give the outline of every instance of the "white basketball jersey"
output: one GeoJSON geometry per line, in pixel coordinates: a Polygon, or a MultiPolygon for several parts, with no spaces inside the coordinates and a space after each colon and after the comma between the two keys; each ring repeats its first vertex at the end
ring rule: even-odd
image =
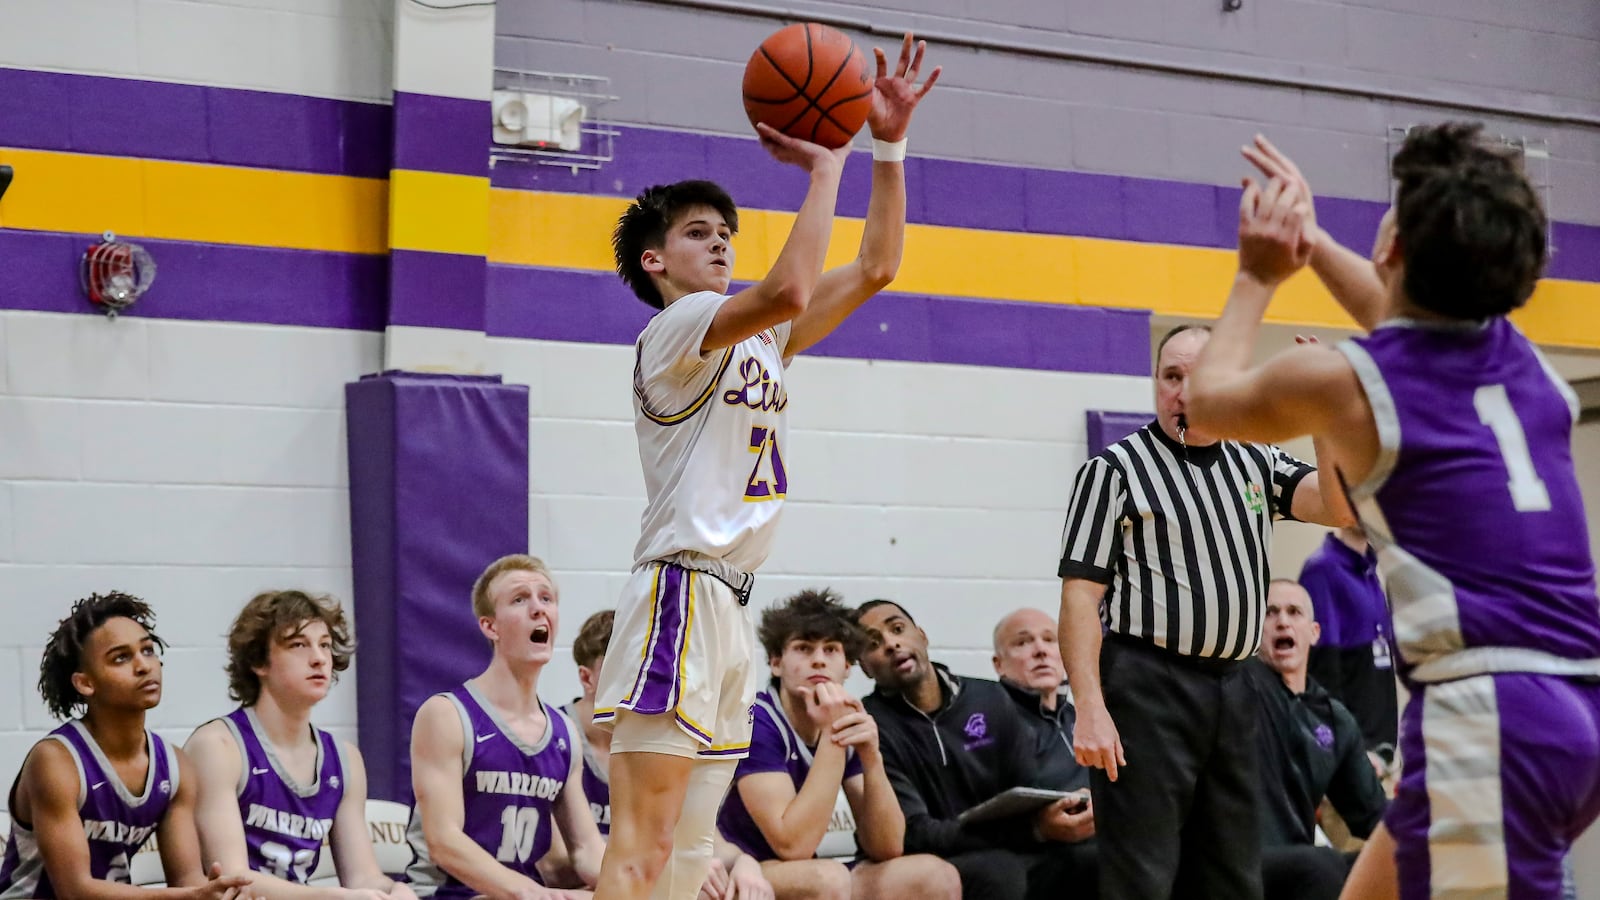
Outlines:
{"type": "Polygon", "coordinates": [[[787,395],[782,382],[788,322],[703,356],[699,348],[718,308],[729,298],[713,292],[698,292],[676,300],[651,320],[637,340],[634,385],[635,424],[647,495],[641,536],[635,552],[635,566],[687,550],[717,558],[745,572],[754,572],[767,557],[787,489],[785,464],[787,395]]]}

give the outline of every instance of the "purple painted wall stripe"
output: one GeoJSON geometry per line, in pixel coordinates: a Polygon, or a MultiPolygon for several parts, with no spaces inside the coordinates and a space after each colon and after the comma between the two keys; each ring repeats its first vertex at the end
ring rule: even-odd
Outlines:
{"type": "Polygon", "coordinates": [[[1136,412],[1089,410],[1086,414],[1087,452],[1088,456],[1094,456],[1110,445],[1153,421],[1154,415],[1149,412],[1136,412]]]}
{"type": "Polygon", "coordinates": [[[489,102],[396,91],[394,102],[394,167],[398,169],[429,171],[483,177],[488,173],[488,148],[492,134],[489,102]]]}
{"type": "Polygon", "coordinates": [[[484,304],[487,262],[482,257],[447,253],[394,249],[390,255],[389,324],[449,328],[473,331],[484,331],[484,304]]]}
{"type": "MultiPolygon", "coordinates": [[[[840,357],[965,364],[1043,370],[1145,375],[1149,373],[1149,316],[1148,312],[1020,302],[976,300],[890,293],[875,298],[808,354],[840,357]]],[[[495,336],[631,345],[652,313],[608,273],[492,265],[489,269],[488,335],[495,336]]]]}
{"type": "MultiPolygon", "coordinates": [[[[388,275],[388,259],[380,256],[137,239],[157,260],[158,274],[150,293],[138,301],[131,314],[140,317],[379,330],[384,328],[388,275]]],[[[78,278],[80,256],[98,238],[88,235],[0,229],[0,308],[79,313],[95,309],[83,295],[78,278]]]]}
{"type": "Polygon", "coordinates": [[[391,109],[385,104],[336,100],[267,92],[5,68],[0,68],[0,146],[258,167],[381,178],[390,170],[391,109]]]}
{"type": "MultiPolygon", "coordinates": [[[[485,170],[490,131],[487,103],[414,94],[397,94],[397,103],[415,105],[399,123],[389,105],[217,87],[0,68],[0,146],[151,158],[382,178],[394,167],[477,175],[485,170]],[[429,140],[429,130],[479,134],[482,141],[429,140]],[[73,115],[38,115],[40,109],[73,110],[73,115]]],[[[1234,246],[1238,189],[1191,183],[913,157],[908,163],[908,216],[911,222],[1226,248],[1234,246]]],[[[599,171],[504,163],[490,171],[494,186],[630,197],[650,184],[695,177],[719,178],[742,206],[793,211],[804,197],[804,174],[770,161],[753,139],[627,126],[615,140],[615,159],[599,171]]],[[[1548,272],[1552,277],[1600,282],[1600,227],[1558,222],[1554,227],[1555,254],[1548,272]]],[[[1358,249],[1370,246],[1384,203],[1322,197],[1318,214],[1341,241],[1358,249]]],[[[870,176],[867,154],[858,152],[841,186],[840,215],[864,217],[870,176]]]]}
{"type": "MultiPolygon", "coordinates": [[[[1239,188],[1174,181],[912,157],[907,163],[908,220],[914,223],[1175,244],[1228,249],[1235,247],[1239,188]]],[[[649,185],[691,178],[717,179],[742,207],[796,211],[807,187],[803,172],[772,162],[752,139],[625,126],[615,142],[616,159],[597,172],[505,163],[490,171],[494,187],[630,197],[649,185]]],[[[1550,263],[1549,276],[1600,282],[1600,227],[1558,222],[1554,227],[1557,253],[1550,263]]],[[[1361,250],[1370,247],[1386,203],[1330,197],[1317,200],[1322,223],[1344,244],[1361,250]]],[[[858,151],[847,168],[837,210],[842,216],[864,217],[870,183],[869,155],[858,151]]]]}

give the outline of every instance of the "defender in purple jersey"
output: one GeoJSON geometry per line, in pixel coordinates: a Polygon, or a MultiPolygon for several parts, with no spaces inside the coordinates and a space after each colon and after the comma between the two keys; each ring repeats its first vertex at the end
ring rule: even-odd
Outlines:
{"type": "Polygon", "coordinates": [[[818,898],[845,900],[853,896],[901,900],[957,899],[962,895],[959,874],[948,862],[927,854],[903,855],[905,819],[883,765],[876,724],[859,701],[843,689],[843,682],[865,646],[866,637],[834,592],[806,590],[763,612],[758,634],[768,655],[771,682],[756,698],[750,755],[741,761],[717,821],[721,834],[747,857],[756,860],[779,900],[818,898]],[[840,813],[855,826],[843,846],[826,847],[840,813]],[[817,858],[825,847],[830,856],[860,856],[860,861],[849,869],[837,858],[817,858]]]}
{"type": "Polygon", "coordinates": [[[146,713],[160,702],[162,687],[161,639],[153,633],[154,615],[139,598],[114,592],[80,600],[51,636],[41,661],[39,690],[51,714],[68,721],[33,747],[7,797],[13,825],[0,871],[0,898],[66,898],[90,900],[160,896],[190,900],[231,900],[245,897],[246,878],[223,875],[214,864],[209,879],[203,868],[194,823],[196,788],[189,762],[182,752],[145,728],[146,713]],[[130,859],[150,837],[157,835],[168,887],[155,891],[141,890],[130,885],[130,859]]]}
{"type": "Polygon", "coordinates": [[[377,863],[366,823],[366,775],[360,751],[310,724],[312,712],[350,662],[354,647],[343,611],[333,598],[291,590],[261,593],[245,605],[229,630],[228,692],[242,707],[198,727],[186,744],[200,782],[200,803],[196,816],[206,853],[227,865],[252,871],[252,892],[268,900],[310,896],[306,884],[319,869],[325,845],[331,851],[340,886],[317,888],[321,894],[357,900],[415,900],[410,888],[384,874],[377,863]]]}
{"type": "Polygon", "coordinates": [[[1345,889],[1347,897],[1552,898],[1560,896],[1562,859],[1575,838],[1600,814],[1600,605],[1571,449],[1576,399],[1506,315],[1529,300],[1544,265],[1546,222],[1538,197],[1509,151],[1486,142],[1476,124],[1413,128],[1391,165],[1399,186],[1369,262],[1335,244],[1315,224],[1310,190],[1295,165],[1262,138],[1244,153],[1270,180],[1246,185],[1241,205],[1240,272],[1216,333],[1189,385],[1191,417],[1217,432],[1271,441],[1311,432],[1326,443],[1377,556],[1392,608],[1400,674],[1412,691],[1401,725],[1402,777],[1384,824],[1367,845],[1345,889]],[[1255,332],[1275,287],[1308,261],[1344,308],[1370,333],[1335,348],[1301,347],[1250,367],[1255,332]]]}
{"type": "Polygon", "coordinates": [[[585,885],[594,885],[605,844],[590,813],[581,782],[581,757],[576,730],[563,713],[538,699],[538,677],[551,658],[559,621],[558,593],[546,565],[536,558],[516,554],[496,560],[476,579],[471,604],[493,653],[487,670],[460,686],[427,699],[418,710],[412,734],[411,755],[415,807],[409,833],[416,858],[409,874],[420,895],[453,900],[477,896],[538,898],[564,895],[547,891],[537,865],[548,849],[556,827],[569,850],[573,869],[585,885]]]}

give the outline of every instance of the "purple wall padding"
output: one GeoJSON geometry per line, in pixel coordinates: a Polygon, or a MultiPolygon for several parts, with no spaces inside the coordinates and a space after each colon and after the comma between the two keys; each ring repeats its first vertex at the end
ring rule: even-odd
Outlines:
{"type": "Polygon", "coordinates": [[[1151,412],[1124,412],[1091,410],[1086,413],[1087,421],[1087,456],[1093,457],[1106,447],[1151,422],[1154,416],[1151,412]]]}
{"type": "Polygon", "coordinates": [[[527,386],[502,384],[498,376],[458,376],[388,372],[346,385],[355,619],[358,632],[358,732],[372,797],[407,802],[411,799],[409,760],[410,730],[415,711],[427,697],[480,673],[490,654],[469,605],[473,580],[495,557],[529,551],[529,403],[527,386]]]}

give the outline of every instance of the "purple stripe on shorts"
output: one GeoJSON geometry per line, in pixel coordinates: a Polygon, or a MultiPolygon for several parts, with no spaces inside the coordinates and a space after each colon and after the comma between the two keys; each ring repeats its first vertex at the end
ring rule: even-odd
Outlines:
{"type": "Polygon", "coordinates": [[[749,746],[745,745],[736,748],[708,749],[698,751],[698,755],[702,757],[714,757],[747,756],[749,753],[749,746]]]}
{"type": "Polygon", "coordinates": [[[712,742],[712,735],[698,728],[681,714],[676,714],[675,718],[680,727],[692,736],[699,740],[708,744],[712,742]]]}
{"type": "Polygon", "coordinates": [[[646,662],[629,708],[638,714],[653,715],[663,714],[673,710],[677,697],[677,683],[679,656],[687,639],[685,624],[686,598],[686,572],[677,566],[662,564],[659,574],[659,586],[654,595],[654,626],[646,647],[646,662]]]}

